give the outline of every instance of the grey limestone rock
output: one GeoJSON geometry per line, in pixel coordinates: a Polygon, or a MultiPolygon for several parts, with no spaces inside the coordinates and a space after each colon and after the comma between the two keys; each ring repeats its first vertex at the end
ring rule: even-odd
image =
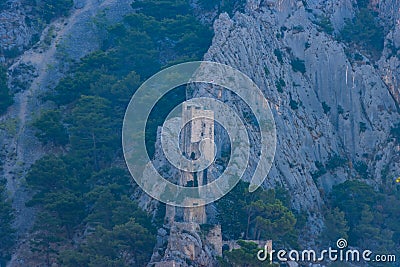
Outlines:
{"type": "MultiPolygon", "coordinates": [[[[392,171],[389,175],[395,175],[394,170],[400,168],[398,149],[390,139],[390,130],[394,123],[400,120],[396,98],[392,91],[398,90],[399,63],[397,57],[384,58],[387,48],[379,62],[379,68],[367,60],[355,63],[348,60],[345,51],[346,45],[335,40],[333,36],[321,31],[314,22],[317,13],[330,14],[336,28],[340,28],[345,19],[351,17],[353,13],[352,1],[304,1],[296,6],[296,1],[285,0],[272,2],[249,1],[246,13],[237,13],[231,18],[226,14],[221,14],[214,24],[215,35],[212,44],[204,58],[226,64],[238,69],[251,77],[264,93],[273,111],[277,128],[278,142],[274,165],[264,185],[268,187],[278,184],[286,187],[291,193],[294,208],[313,214],[309,224],[311,232],[318,233],[323,226],[321,210],[324,205],[324,196],[329,193],[333,185],[349,179],[361,179],[374,186],[382,181],[382,169],[389,165],[392,171]],[[318,175],[318,162],[323,163],[329,169],[326,173],[318,175]],[[338,166],[327,163],[335,156],[343,160],[338,166]],[[368,168],[368,174],[360,172],[355,165],[365,164],[368,168]],[[297,69],[296,62],[304,65],[304,70],[297,69]],[[279,84],[280,79],[285,80],[284,84],[279,84]]],[[[200,88],[196,96],[209,95],[209,92],[200,88]]],[[[229,100],[229,94],[224,94],[222,100],[229,100]]]]}

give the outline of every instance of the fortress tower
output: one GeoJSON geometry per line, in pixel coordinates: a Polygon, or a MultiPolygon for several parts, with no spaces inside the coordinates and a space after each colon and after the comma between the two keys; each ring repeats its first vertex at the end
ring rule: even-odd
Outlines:
{"type": "MultiPolygon", "coordinates": [[[[182,107],[182,122],[183,126],[182,137],[182,151],[185,157],[193,161],[198,159],[201,155],[210,162],[212,162],[214,158],[214,145],[204,145],[201,152],[200,147],[201,141],[207,139],[214,142],[214,112],[210,110],[207,110],[200,106],[184,103],[182,107]]],[[[198,198],[185,199],[191,207],[189,208],[184,208],[183,217],[184,222],[193,222],[202,224],[207,222],[204,201],[198,198]]],[[[182,171],[180,181],[180,185],[185,186],[191,186],[196,187],[205,185],[209,182],[209,178],[207,174],[207,168],[206,170],[189,172],[182,171]]]]}
{"type": "MultiPolygon", "coordinates": [[[[214,112],[197,105],[184,103],[182,106],[182,124],[183,128],[180,139],[181,148],[183,155],[188,159],[194,162],[201,156],[202,156],[210,162],[212,162],[214,158],[214,145],[209,145],[210,143],[214,143],[214,112]],[[209,138],[208,144],[201,147],[201,142],[209,138]]],[[[168,224],[174,223],[175,219],[188,223],[194,223],[203,224],[207,222],[204,200],[195,197],[185,198],[186,204],[190,207],[184,208],[176,208],[171,206],[167,206],[166,216],[166,220],[168,224]]],[[[179,179],[179,185],[189,187],[197,187],[205,185],[211,181],[211,177],[208,177],[208,173],[207,169],[200,171],[196,171],[193,164],[193,171],[181,171],[179,179]]]]}
{"type": "MultiPolygon", "coordinates": [[[[208,231],[207,236],[203,236],[198,233],[202,230],[199,225],[212,222],[212,217],[208,222],[207,218],[205,202],[194,192],[191,196],[187,196],[184,200],[186,204],[185,208],[166,205],[165,223],[164,228],[169,228],[169,234],[167,243],[160,245],[159,249],[165,250],[162,256],[157,252],[154,253],[152,259],[155,266],[163,267],[186,266],[187,259],[193,262],[197,261],[201,258],[203,263],[206,254],[210,264],[213,260],[210,251],[214,251],[216,255],[222,256],[222,240],[221,225],[216,225],[208,231]],[[191,238],[186,237],[190,234],[191,238]]],[[[180,171],[178,179],[179,185],[187,187],[199,187],[207,184],[215,180],[210,174],[209,167],[197,172],[195,162],[200,158],[205,158],[209,162],[213,162],[215,153],[214,142],[214,112],[198,105],[184,103],[182,107],[182,130],[180,136],[180,149],[182,154],[191,161],[187,171],[180,171]]]]}
{"type": "MultiPolygon", "coordinates": [[[[192,160],[198,159],[202,153],[205,158],[209,161],[212,162],[214,158],[214,146],[203,146],[203,152],[200,151],[200,142],[203,140],[208,139],[214,142],[214,112],[210,110],[205,110],[203,107],[184,103],[182,113],[182,122],[183,126],[182,137],[182,148],[184,156],[192,160]]],[[[207,169],[200,172],[182,172],[180,184],[184,186],[199,186],[208,184],[207,169]]]]}

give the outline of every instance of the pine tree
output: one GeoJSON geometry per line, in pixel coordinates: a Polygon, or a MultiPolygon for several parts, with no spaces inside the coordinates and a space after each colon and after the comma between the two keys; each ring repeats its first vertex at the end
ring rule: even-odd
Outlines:
{"type": "Polygon", "coordinates": [[[261,261],[257,258],[257,254],[260,249],[256,243],[252,242],[247,242],[243,240],[239,240],[238,243],[241,247],[238,249],[233,249],[232,251],[228,251],[224,253],[224,259],[220,259],[220,266],[246,267],[259,266],[263,267],[267,267],[278,266],[277,264],[270,264],[268,259],[265,261],[261,261]]]}
{"type": "Polygon", "coordinates": [[[76,157],[78,157],[87,162],[90,162],[94,170],[98,170],[109,163],[113,154],[113,150],[118,146],[119,131],[114,127],[114,123],[111,119],[113,112],[110,101],[100,97],[94,96],[82,96],[77,103],[72,111],[70,133],[71,146],[76,157]]]}
{"type": "Polygon", "coordinates": [[[2,66],[0,64],[0,115],[1,115],[6,112],[7,108],[11,105],[13,104],[13,99],[9,92],[9,89],[7,85],[7,78],[6,69],[2,66]]]}
{"type": "Polygon", "coordinates": [[[347,224],[347,220],[345,218],[345,213],[338,208],[334,208],[333,210],[329,210],[326,212],[325,219],[325,228],[322,234],[323,239],[327,240],[329,242],[335,242],[340,238],[348,239],[348,232],[350,228],[349,228],[347,224]]]}
{"type": "Polygon", "coordinates": [[[39,130],[35,135],[39,140],[45,144],[51,143],[54,145],[60,145],[62,146],[68,144],[68,136],[67,131],[62,122],[62,117],[60,111],[50,110],[42,113],[38,119],[32,125],[39,130]]]}

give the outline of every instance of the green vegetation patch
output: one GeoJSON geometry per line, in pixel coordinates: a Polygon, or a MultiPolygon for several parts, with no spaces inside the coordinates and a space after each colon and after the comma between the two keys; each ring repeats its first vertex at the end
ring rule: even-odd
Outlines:
{"type": "MultiPolygon", "coordinates": [[[[155,242],[156,232],[156,224],[162,224],[162,217],[154,221],[137,206],[136,202],[132,197],[136,189],[127,170],[122,166],[121,131],[123,118],[126,107],[132,95],[142,82],[162,68],[178,62],[201,59],[208,48],[212,38],[212,31],[196,19],[187,1],[156,1],[146,0],[132,3],[137,12],[126,16],[123,23],[110,26],[100,23],[107,35],[101,50],[93,52],[71,66],[70,71],[44,99],[54,102],[55,108],[41,113],[33,123],[36,130],[36,135],[43,143],[62,147],[63,155],[52,155],[44,157],[33,164],[26,177],[27,186],[35,193],[32,198],[26,205],[35,207],[38,211],[32,232],[32,238],[29,243],[32,253],[48,265],[55,261],[64,266],[144,266],[150,259],[155,242]],[[76,242],[73,237],[87,233],[82,240],[76,242]]],[[[176,102],[185,99],[185,91],[179,88],[159,102],[150,116],[146,133],[146,145],[154,151],[155,134],[163,114],[167,114],[176,102]]]]}
{"type": "Polygon", "coordinates": [[[302,73],[303,75],[306,71],[306,68],[304,60],[303,60],[296,58],[291,60],[291,64],[293,71],[302,73]]]}
{"type": "Polygon", "coordinates": [[[221,224],[224,239],[230,240],[242,238],[247,239],[264,239],[285,240],[294,229],[296,222],[296,217],[288,207],[290,203],[287,192],[281,188],[266,190],[259,189],[254,193],[249,193],[248,188],[249,184],[241,181],[236,187],[223,198],[217,202],[217,207],[220,212],[218,218],[221,224]],[[240,236],[243,232],[244,236],[240,236]]]}
{"type": "Polygon", "coordinates": [[[359,11],[353,20],[347,20],[344,27],[340,33],[340,37],[347,42],[352,42],[356,44],[365,49],[373,49],[374,51],[381,52],[384,46],[384,36],[385,32],[383,26],[379,24],[376,13],[366,7],[361,7],[359,11]]]}
{"type": "Polygon", "coordinates": [[[400,235],[400,227],[398,223],[398,217],[400,213],[400,206],[395,204],[400,201],[400,196],[399,191],[393,191],[389,192],[385,189],[381,187],[379,191],[361,181],[353,180],[334,186],[330,195],[330,209],[326,217],[326,226],[325,237],[332,243],[336,241],[339,236],[344,237],[348,236],[350,245],[381,252],[398,251],[399,246],[398,242],[400,235]]]}
{"type": "Polygon", "coordinates": [[[9,91],[9,89],[7,85],[7,72],[5,67],[4,66],[0,66],[0,115],[4,114],[7,110],[7,108],[13,104],[14,103],[13,98],[9,91]]]}

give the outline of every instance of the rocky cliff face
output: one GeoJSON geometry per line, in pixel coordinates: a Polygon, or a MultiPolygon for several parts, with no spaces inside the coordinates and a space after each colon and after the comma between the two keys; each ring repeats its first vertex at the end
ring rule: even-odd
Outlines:
{"type": "MultiPolygon", "coordinates": [[[[278,137],[278,144],[274,165],[265,183],[266,188],[280,183],[290,190],[294,207],[311,213],[309,224],[312,233],[318,232],[322,224],[320,212],[324,204],[323,198],[330,190],[332,186],[345,180],[360,177],[370,184],[377,185],[386,177],[382,177],[385,168],[389,170],[387,177],[393,177],[400,166],[399,157],[399,148],[391,141],[390,134],[391,127],[399,120],[398,103],[398,54],[390,54],[390,48],[398,50],[398,32],[400,28],[395,18],[398,14],[395,2],[376,3],[383,20],[393,22],[385,41],[386,47],[377,63],[363,56],[359,61],[350,60],[346,54],[346,45],[321,29],[317,22],[323,13],[332,21],[333,31],[339,31],[345,23],[345,19],[354,17],[355,1],[302,1],[283,0],[279,1],[248,1],[245,13],[237,13],[232,17],[222,13],[214,23],[215,37],[205,59],[230,65],[240,70],[252,78],[263,91],[274,113],[278,137]]],[[[208,92],[200,90],[196,95],[207,95],[208,92]]]]}
{"type": "Polygon", "coordinates": [[[221,256],[222,254],[221,229],[219,225],[209,231],[201,230],[199,224],[193,223],[175,222],[166,230],[163,228],[159,229],[158,234],[156,248],[151,260],[149,266],[163,267],[178,266],[184,267],[195,266],[217,266],[215,259],[216,256],[221,256]]]}
{"type": "Polygon", "coordinates": [[[29,7],[22,4],[22,1],[15,0],[9,1],[3,4],[3,10],[0,14],[0,62],[5,62],[5,56],[12,56],[12,54],[17,54],[27,48],[31,43],[32,37],[37,31],[27,23],[29,20],[29,7]]]}
{"type": "Polygon", "coordinates": [[[378,63],[381,75],[391,94],[399,106],[400,104],[400,60],[400,50],[399,52],[400,44],[400,3],[397,1],[378,1],[376,9],[379,11],[379,14],[386,26],[388,31],[385,42],[385,47],[381,58],[378,63]]]}
{"type": "MultiPolygon", "coordinates": [[[[321,16],[325,16],[332,22],[332,32],[338,34],[345,25],[346,19],[351,19],[357,11],[356,2],[348,1],[248,1],[244,13],[237,13],[231,18],[224,12],[214,23],[215,36],[212,44],[204,58],[235,67],[251,77],[263,91],[274,113],[278,137],[278,143],[274,165],[264,185],[266,188],[282,184],[291,194],[293,207],[309,214],[307,233],[302,239],[303,244],[312,245],[323,226],[324,199],[334,185],[349,179],[361,179],[374,186],[381,184],[383,179],[394,177],[400,166],[399,149],[390,137],[391,127],[400,120],[397,78],[399,74],[397,54],[390,54],[391,49],[398,50],[395,44],[393,49],[387,44],[394,44],[399,25],[389,29],[385,39],[385,47],[380,58],[375,60],[358,50],[352,52],[362,54],[360,61],[349,58],[348,45],[337,40],[332,33],[328,33],[321,29],[321,16]]],[[[195,251],[204,252],[195,231],[188,237],[178,231],[171,229],[171,234],[159,235],[158,251],[153,255],[153,262],[171,260],[179,262],[193,254],[194,266],[203,266],[205,257],[195,251]]],[[[227,93],[213,95],[207,86],[200,86],[194,92],[195,96],[211,96],[227,103],[233,103],[231,94],[227,93]]],[[[391,21],[392,17],[382,15],[382,21],[391,21]]],[[[245,107],[236,105],[237,110],[243,111],[245,107]]],[[[384,10],[384,3],[375,7],[384,10]]],[[[252,138],[255,143],[258,137],[255,133],[252,138]]],[[[250,165],[254,166],[257,162],[253,159],[250,165]]]]}
{"type": "MultiPolygon", "coordinates": [[[[269,188],[277,184],[284,185],[291,193],[294,208],[310,212],[308,238],[319,232],[323,224],[321,212],[324,205],[324,198],[334,184],[358,177],[373,185],[381,184],[382,179],[394,177],[400,168],[399,148],[390,137],[390,128],[399,121],[400,89],[400,2],[395,0],[370,1],[370,5],[378,12],[381,23],[385,25],[385,47],[379,60],[370,59],[365,55],[358,61],[350,60],[346,52],[346,45],[324,31],[318,23],[324,18],[331,21],[334,32],[338,32],[344,27],[346,19],[353,18],[357,8],[356,0],[261,0],[248,0],[244,13],[237,13],[231,17],[224,13],[214,22],[215,38],[204,59],[227,64],[240,70],[252,78],[263,91],[274,113],[278,136],[278,145],[274,165],[264,185],[269,188]]],[[[33,220],[34,212],[23,205],[29,199],[23,185],[23,178],[30,165],[46,152],[33,136],[33,132],[29,124],[37,112],[44,108],[39,96],[53,86],[68,66],[68,60],[75,60],[100,47],[102,33],[94,22],[116,23],[130,10],[128,0],[82,1],[78,0],[69,18],[56,20],[43,31],[40,43],[23,53],[9,69],[11,89],[16,92],[15,103],[1,119],[0,140],[1,153],[5,158],[4,172],[17,214],[16,226],[22,241],[33,220]],[[53,26],[54,33],[49,45],[44,40],[53,26]]],[[[26,24],[27,11],[22,9],[19,1],[10,1],[10,7],[0,13],[0,46],[3,51],[28,48],[35,31],[26,24]]],[[[28,246],[21,243],[9,266],[24,266],[24,250],[28,246]]],[[[175,228],[178,238],[194,238],[199,244],[202,240],[195,235],[196,231],[187,236],[175,228]]],[[[150,210],[155,209],[153,203],[143,195],[141,204],[150,210]]],[[[167,252],[181,251],[184,247],[178,247],[171,242],[167,252]]],[[[212,252],[203,257],[206,264],[212,252]]],[[[197,247],[188,250],[190,254],[196,253],[197,247]]],[[[201,89],[197,95],[209,94],[201,89]]]]}

